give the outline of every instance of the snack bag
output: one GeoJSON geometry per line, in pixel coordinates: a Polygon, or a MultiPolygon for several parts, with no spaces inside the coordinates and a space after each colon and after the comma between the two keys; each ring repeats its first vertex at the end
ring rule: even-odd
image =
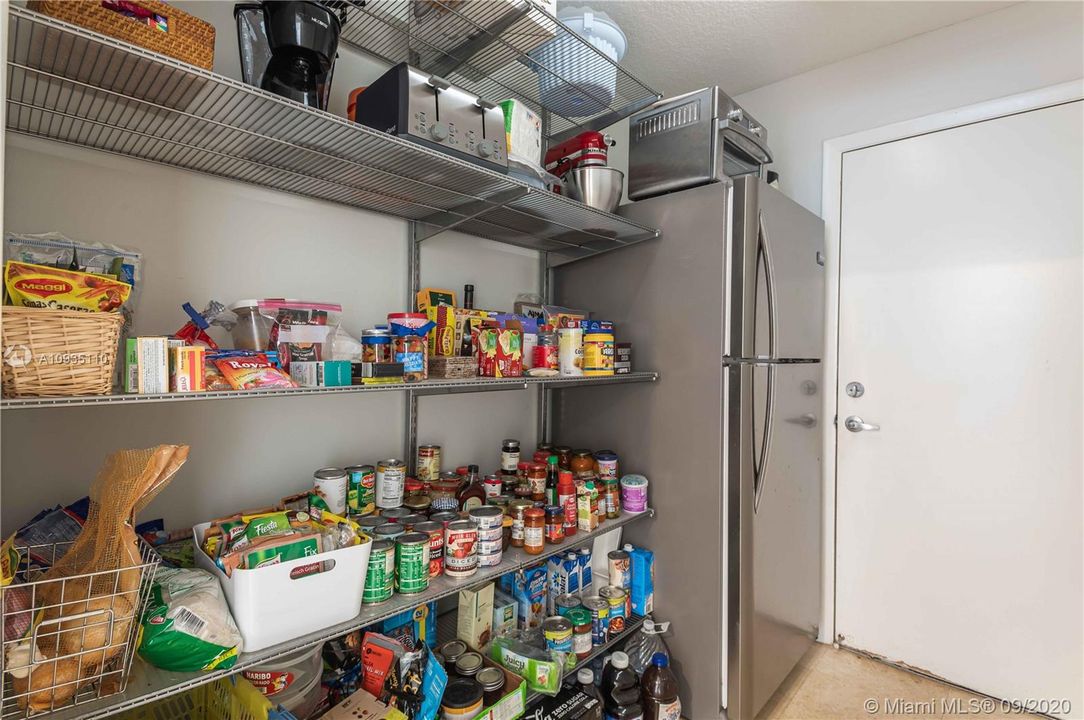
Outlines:
{"type": "Polygon", "coordinates": [[[259,313],[272,321],[268,349],[278,351],[281,367],[287,372],[292,361],[316,361],[330,359],[334,336],[340,323],[342,308],[339,304],[280,299],[267,299],[258,301],[259,313]]]}
{"type": "Polygon", "coordinates": [[[156,572],[147,609],[142,616],[138,644],[139,654],[153,665],[171,671],[188,672],[229,668],[234,665],[241,650],[242,637],[231,615],[217,579],[203,570],[161,568],[156,572]]]}
{"type": "Polygon", "coordinates": [[[14,306],[87,312],[113,312],[119,310],[131,293],[131,285],[106,276],[55,268],[10,260],[5,263],[4,279],[9,301],[14,306]]]}
{"type": "Polygon", "coordinates": [[[261,388],[291,388],[298,387],[297,383],[281,370],[275,367],[263,353],[250,356],[221,358],[213,361],[232,388],[239,390],[261,388]]]}

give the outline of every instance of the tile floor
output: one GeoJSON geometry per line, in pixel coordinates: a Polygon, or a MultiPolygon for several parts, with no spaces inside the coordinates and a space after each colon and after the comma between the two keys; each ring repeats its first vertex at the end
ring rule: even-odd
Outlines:
{"type": "Polygon", "coordinates": [[[999,712],[999,703],[944,683],[902,670],[860,654],[817,643],[806,655],[762,711],[759,720],[861,720],[896,718],[903,720],[978,720],[1021,720],[1037,717],[1021,713],[1011,714],[999,712]],[[994,711],[990,712],[981,704],[993,702],[994,711]]]}

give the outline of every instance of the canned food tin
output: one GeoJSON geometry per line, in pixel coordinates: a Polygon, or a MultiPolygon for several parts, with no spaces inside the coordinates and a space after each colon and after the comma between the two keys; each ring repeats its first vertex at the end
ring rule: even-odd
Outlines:
{"type": "Polygon", "coordinates": [[[389,522],[380,525],[373,529],[373,537],[383,539],[394,539],[404,534],[406,530],[399,523],[389,522]]]}
{"type": "Polygon", "coordinates": [[[429,536],[423,533],[407,533],[396,538],[396,566],[395,570],[396,584],[396,590],[403,594],[412,594],[421,592],[427,589],[429,584],[429,536]]]}
{"type": "Polygon", "coordinates": [[[592,617],[590,612],[584,608],[580,607],[571,610],[567,616],[573,626],[572,651],[580,659],[587,657],[592,651],[593,646],[592,639],[592,617]]]}
{"type": "Polygon", "coordinates": [[[615,550],[608,553],[607,557],[608,563],[608,574],[611,585],[625,589],[628,589],[631,585],[631,559],[629,553],[623,550],[615,550]]]}
{"type": "Polygon", "coordinates": [[[380,509],[379,515],[385,519],[385,522],[399,522],[401,518],[407,517],[412,513],[407,509],[403,507],[397,507],[393,508],[380,509]]]}
{"type": "Polygon", "coordinates": [[[401,517],[396,521],[403,526],[407,532],[411,532],[417,524],[422,523],[427,521],[426,516],[416,513],[412,513],[401,517]]]}
{"type": "Polygon", "coordinates": [[[362,517],[356,521],[360,528],[367,533],[371,534],[375,528],[386,523],[388,521],[383,517],[375,514],[362,517]]]}
{"type": "Polygon", "coordinates": [[[377,539],[372,542],[363,592],[362,603],[367,604],[374,604],[384,602],[392,597],[394,587],[395,569],[395,545],[393,541],[384,539],[377,539]]]}
{"type": "Polygon", "coordinates": [[[461,518],[458,512],[446,511],[432,513],[429,518],[432,521],[440,523],[445,529],[449,523],[460,520],[461,518]]]}
{"type": "Polygon", "coordinates": [[[608,633],[611,638],[616,635],[624,631],[626,619],[625,615],[626,603],[626,592],[623,588],[615,586],[608,586],[600,589],[599,595],[609,603],[609,618],[608,633]]]}
{"type": "Polygon", "coordinates": [[[570,611],[583,606],[578,596],[569,593],[560,595],[555,598],[555,608],[558,615],[563,616],[569,616],[570,611]]]}
{"type": "Polygon", "coordinates": [[[438,522],[430,520],[417,523],[414,527],[414,531],[428,535],[430,540],[429,545],[429,574],[431,578],[439,576],[443,570],[444,527],[438,522]]]}
{"type": "Polygon", "coordinates": [[[544,619],[542,627],[547,649],[566,653],[572,651],[573,625],[569,619],[559,616],[544,619]]]}
{"type": "Polygon", "coordinates": [[[502,550],[502,541],[498,534],[497,540],[484,540],[479,537],[476,546],[476,551],[479,556],[497,553],[499,554],[502,550]]]}
{"type": "Polygon", "coordinates": [[[317,470],[314,474],[314,491],[327,505],[330,512],[342,516],[346,515],[348,490],[349,483],[347,473],[341,468],[330,467],[317,470]]]}
{"type": "Polygon", "coordinates": [[[502,562],[503,553],[500,551],[488,554],[477,554],[477,562],[479,567],[493,567],[498,565],[502,562]]]}
{"type": "Polygon", "coordinates": [[[513,498],[511,495],[503,494],[487,497],[486,504],[489,505],[501,508],[503,514],[513,498]]]}
{"type": "Polygon", "coordinates": [[[588,333],[583,338],[583,367],[585,376],[607,376],[614,375],[614,364],[615,354],[614,337],[612,333],[588,333]]]}
{"type": "Polygon", "coordinates": [[[500,542],[503,537],[503,528],[492,528],[494,529],[478,530],[478,540],[488,542],[500,542]]]}
{"type": "Polygon", "coordinates": [[[501,508],[489,505],[485,505],[470,509],[469,514],[470,520],[476,524],[479,530],[487,530],[495,528],[499,529],[503,520],[503,512],[501,508]]]}
{"type": "Polygon", "coordinates": [[[500,475],[494,474],[489,474],[484,477],[483,486],[487,499],[493,497],[500,495],[502,491],[503,485],[500,475]]]}
{"type": "Polygon", "coordinates": [[[592,644],[596,647],[603,645],[607,642],[608,636],[609,610],[609,602],[603,598],[598,596],[592,596],[582,600],[583,607],[591,613],[592,633],[592,644]]]}
{"type": "Polygon", "coordinates": [[[474,573],[478,566],[478,558],[476,553],[477,535],[477,528],[470,520],[458,520],[448,524],[445,530],[445,541],[444,545],[445,559],[445,573],[454,577],[465,577],[474,573]]]}
{"type": "Polygon", "coordinates": [[[583,376],[583,328],[559,328],[558,333],[558,359],[560,374],[564,376],[583,376]]]}
{"type": "Polygon", "coordinates": [[[348,508],[350,513],[356,515],[369,515],[375,510],[375,468],[371,465],[355,465],[344,468],[349,477],[348,496],[348,508]]]}
{"type": "Polygon", "coordinates": [[[388,459],[378,463],[376,471],[375,504],[377,508],[392,508],[401,507],[403,498],[406,472],[406,466],[402,461],[395,459],[388,459]]]}
{"type": "Polygon", "coordinates": [[[417,451],[415,469],[416,479],[424,483],[428,483],[439,479],[440,474],[441,454],[441,446],[437,445],[419,445],[417,451]]]}

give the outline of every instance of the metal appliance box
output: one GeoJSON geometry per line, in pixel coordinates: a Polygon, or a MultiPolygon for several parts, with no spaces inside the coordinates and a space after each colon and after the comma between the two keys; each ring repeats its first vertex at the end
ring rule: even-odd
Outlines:
{"type": "Polygon", "coordinates": [[[376,80],[357,97],[355,115],[357,122],[377,130],[399,136],[501,172],[507,172],[508,165],[504,114],[499,106],[453,85],[442,78],[421,71],[401,62],[376,80]]]}
{"type": "Polygon", "coordinates": [[[750,174],[760,175],[764,165],[773,161],[767,143],[767,131],[732,99],[715,86],[656,102],[630,118],[628,195],[631,200],[638,200],[686,188],[750,174]]]}

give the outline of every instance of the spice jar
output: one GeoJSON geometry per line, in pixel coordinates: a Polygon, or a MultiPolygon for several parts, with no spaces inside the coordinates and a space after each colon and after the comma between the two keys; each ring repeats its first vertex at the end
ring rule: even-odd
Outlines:
{"type": "Polygon", "coordinates": [[[544,537],[545,513],[541,508],[533,507],[524,510],[524,550],[529,554],[537,555],[542,553],[544,549],[544,537]]]}
{"type": "Polygon", "coordinates": [[[559,468],[563,470],[571,470],[572,448],[567,446],[558,446],[553,448],[553,454],[557,455],[559,468]]]}
{"type": "Polygon", "coordinates": [[[545,499],[546,481],[546,465],[539,463],[532,463],[528,470],[528,485],[530,489],[531,499],[537,501],[541,501],[545,499]]]}
{"type": "Polygon", "coordinates": [[[534,506],[532,501],[525,499],[515,499],[510,502],[508,508],[508,514],[511,520],[511,533],[510,544],[514,547],[523,547],[525,535],[525,515],[526,510],[534,506]]]}
{"type": "Polygon", "coordinates": [[[475,679],[482,688],[484,695],[483,702],[485,707],[490,707],[494,705],[502,699],[505,682],[505,678],[504,674],[500,669],[492,667],[485,667],[478,671],[475,679]]]}
{"type": "Polygon", "coordinates": [[[580,475],[585,473],[594,472],[596,462],[591,450],[583,449],[573,451],[571,459],[570,468],[574,475],[580,475]]]}
{"type": "Polygon", "coordinates": [[[546,517],[545,528],[545,541],[550,544],[558,544],[564,541],[565,535],[564,529],[565,519],[564,509],[560,506],[552,505],[545,508],[546,517]]]}

